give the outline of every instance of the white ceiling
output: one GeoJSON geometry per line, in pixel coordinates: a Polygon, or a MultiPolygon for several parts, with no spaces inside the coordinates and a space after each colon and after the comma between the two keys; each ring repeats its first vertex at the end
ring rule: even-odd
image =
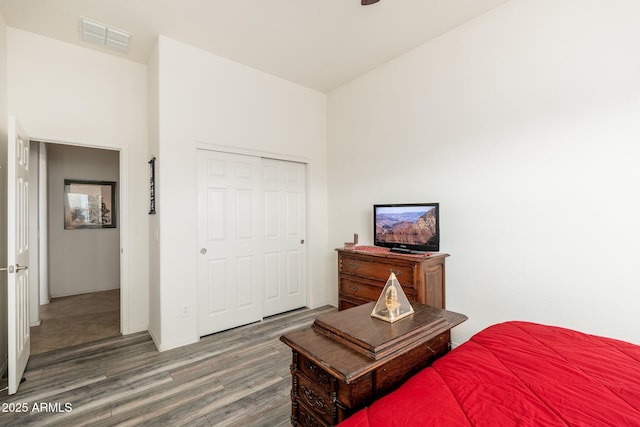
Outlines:
{"type": "Polygon", "coordinates": [[[7,25],[92,49],[96,49],[146,64],[159,34],[191,45],[319,91],[326,92],[494,8],[509,0],[383,0],[370,6],[360,6],[360,0],[0,0],[0,4],[7,25]],[[84,42],[79,38],[78,23],[79,15],[134,34],[130,50],[126,55],[84,42]]]}

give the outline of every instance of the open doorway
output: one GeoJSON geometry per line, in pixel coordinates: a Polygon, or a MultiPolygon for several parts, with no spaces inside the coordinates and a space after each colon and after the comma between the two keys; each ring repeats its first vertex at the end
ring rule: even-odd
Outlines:
{"type": "Polygon", "coordinates": [[[39,231],[32,242],[32,266],[38,265],[37,271],[31,271],[31,353],[35,354],[93,341],[120,334],[120,258],[119,201],[120,151],[54,143],[32,142],[31,181],[34,185],[30,223],[39,225],[30,229],[39,231]],[[99,191],[108,184],[114,191],[107,200],[99,191]],[[68,204],[71,197],[79,201],[77,206],[68,204]],[[98,188],[98,193],[94,194],[92,188],[98,188]]]}

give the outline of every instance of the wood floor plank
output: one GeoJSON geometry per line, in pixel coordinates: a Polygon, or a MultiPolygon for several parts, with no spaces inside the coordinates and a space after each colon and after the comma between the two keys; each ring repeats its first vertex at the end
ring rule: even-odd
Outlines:
{"type": "Polygon", "coordinates": [[[277,414],[276,418],[280,421],[284,421],[288,422],[291,411],[291,402],[290,398],[291,382],[289,377],[284,379],[258,392],[229,404],[214,413],[208,415],[208,418],[212,425],[219,426],[227,426],[238,425],[241,423],[248,423],[256,425],[265,420],[271,419],[273,415],[277,414]],[[279,397],[274,400],[274,396],[279,397]]]}
{"type": "Polygon", "coordinates": [[[311,324],[319,315],[336,310],[328,305],[315,310],[303,309],[268,318],[261,322],[203,337],[199,343],[159,353],[147,332],[112,338],[32,356],[25,372],[25,380],[17,394],[0,396],[0,403],[28,403],[29,413],[0,413],[0,425],[33,426],[90,426],[94,427],[150,425],[157,426],[290,426],[291,351],[278,340],[282,334],[311,324]],[[49,410],[40,412],[31,410],[41,403],[49,404],[49,410]],[[66,404],[71,404],[72,411],[57,410],[66,404]]]}

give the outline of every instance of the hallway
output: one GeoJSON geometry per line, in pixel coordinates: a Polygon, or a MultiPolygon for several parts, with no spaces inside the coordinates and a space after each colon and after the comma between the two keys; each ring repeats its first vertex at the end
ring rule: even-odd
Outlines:
{"type": "Polygon", "coordinates": [[[41,326],[30,327],[31,337],[31,354],[37,354],[120,335],[120,289],[77,295],[52,299],[48,305],[40,305],[41,326]]]}

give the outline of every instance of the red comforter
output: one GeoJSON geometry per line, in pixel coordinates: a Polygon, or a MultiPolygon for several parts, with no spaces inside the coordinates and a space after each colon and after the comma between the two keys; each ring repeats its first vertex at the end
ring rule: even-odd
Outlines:
{"type": "Polygon", "coordinates": [[[418,373],[397,390],[350,417],[341,426],[346,427],[477,426],[640,426],[640,346],[607,338],[599,337],[561,328],[525,322],[508,322],[492,326],[480,332],[429,367],[418,373]]]}

